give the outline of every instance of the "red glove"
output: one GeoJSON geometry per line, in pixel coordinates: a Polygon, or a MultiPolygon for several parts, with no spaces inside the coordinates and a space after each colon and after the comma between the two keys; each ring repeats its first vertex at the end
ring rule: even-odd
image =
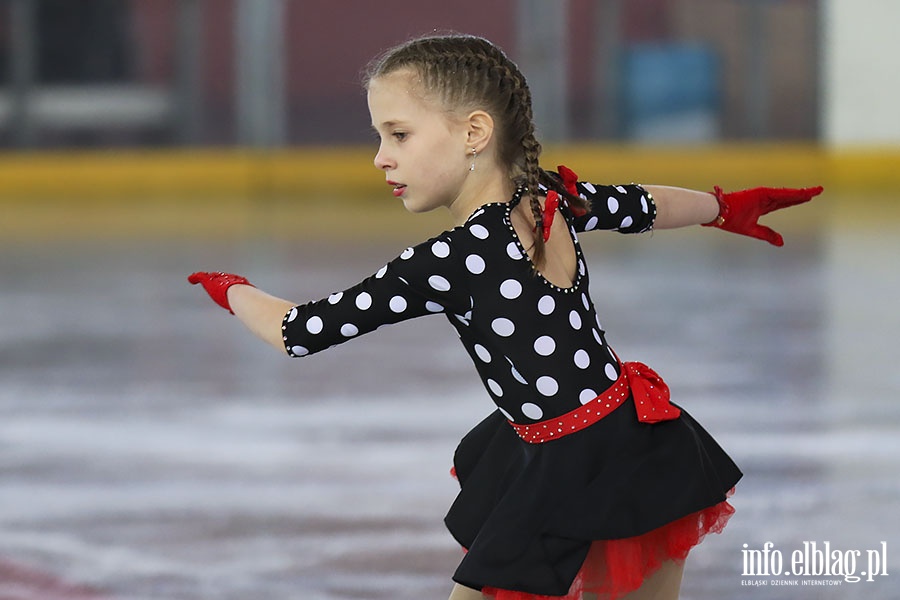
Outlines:
{"type": "Polygon", "coordinates": [[[716,185],[715,193],[719,206],[719,215],[714,221],[702,225],[717,227],[730,232],[745,235],[766,241],[776,246],[783,246],[783,237],[770,228],[757,223],[760,217],[773,211],[806,202],[823,191],[821,186],[801,189],[760,187],[736,192],[725,193],[716,185]]]}
{"type": "Polygon", "coordinates": [[[227,298],[227,289],[233,285],[238,284],[249,285],[253,287],[246,278],[238,275],[230,274],[219,272],[195,272],[186,279],[192,284],[196,284],[200,283],[212,299],[219,305],[233,314],[227,298]]]}

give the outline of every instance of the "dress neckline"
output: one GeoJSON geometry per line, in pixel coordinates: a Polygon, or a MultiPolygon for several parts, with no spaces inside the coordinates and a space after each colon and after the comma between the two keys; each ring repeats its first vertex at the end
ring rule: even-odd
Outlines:
{"type": "Polygon", "coordinates": [[[576,263],[574,278],[570,286],[559,286],[548,280],[536,266],[521,240],[512,223],[511,212],[520,202],[522,194],[522,188],[518,189],[516,195],[507,203],[495,203],[505,206],[504,222],[507,226],[511,236],[519,251],[530,267],[535,276],[547,286],[560,293],[574,293],[579,290],[586,271],[580,246],[578,240],[571,230],[571,224],[563,211],[564,209],[561,203],[558,210],[562,213],[566,224],[566,229],[575,251],[576,263]]]}

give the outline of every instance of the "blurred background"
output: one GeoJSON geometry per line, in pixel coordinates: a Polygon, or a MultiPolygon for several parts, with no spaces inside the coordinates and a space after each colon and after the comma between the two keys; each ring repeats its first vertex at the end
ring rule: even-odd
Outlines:
{"type": "Polygon", "coordinates": [[[369,141],[369,123],[360,105],[359,73],[368,60],[399,40],[436,29],[479,33],[506,48],[528,74],[538,100],[543,137],[552,140],[647,140],[702,141],[745,139],[815,140],[819,137],[820,7],[817,1],[679,0],[533,2],[505,0],[485,4],[469,0],[432,6],[396,1],[384,3],[308,1],[155,0],[4,0],[0,78],[5,87],[2,116],[3,146],[40,148],[351,144],[369,141]]]}
{"type": "Polygon", "coordinates": [[[895,364],[900,302],[900,120],[897,115],[900,3],[877,0],[381,0],[0,0],[0,600],[275,598],[446,598],[459,552],[440,522],[456,491],[446,472],[457,440],[491,408],[470,364],[441,317],[395,326],[301,361],[286,361],[253,339],[184,279],[193,270],[237,271],[274,294],[305,302],[348,287],[415,243],[451,225],[446,214],[408,215],[387,191],[372,162],[375,152],[360,74],[370,60],[391,46],[422,33],[454,31],[483,35],[503,47],[529,79],[546,168],[565,163],[587,180],[604,183],[639,182],[691,187],[826,186],[814,203],[765,218],[788,241],[783,249],[701,228],[627,238],[601,234],[583,237],[601,317],[619,354],[649,363],[663,373],[680,402],[714,434],[748,474],[738,488],[732,524],[691,553],[683,598],[896,598],[900,529],[890,518],[900,501],[900,376],[895,364]],[[845,551],[887,548],[887,574],[854,584],[836,576],[781,578],[843,581],[838,587],[746,587],[742,561],[743,544],[756,550],[769,540],[786,555],[812,541],[845,551]]]}

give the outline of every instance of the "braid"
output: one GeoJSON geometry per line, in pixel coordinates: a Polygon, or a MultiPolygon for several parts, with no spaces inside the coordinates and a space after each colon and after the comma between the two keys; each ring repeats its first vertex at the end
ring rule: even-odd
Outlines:
{"type": "Polygon", "coordinates": [[[536,269],[543,265],[545,250],[545,244],[543,236],[543,205],[540,198],[540,187],[543,171],[539,165],[539,158],[541,150],[541,146],[534,136],[533,127],[523,142],[524,154],[524,176],[526,192],[535,223],[535,231],[532,261],[536,269]]]}
{"type": "Polygon", "coordinates": [[[501,49],[487,40],[476,36],[452,34],[416,38],[388,51],[369,65],[364,78],[366,87],[375,78],[406,68],[413,68],[420,76],[424,92],[436,94],[446,108],[464,110],[480,109],[488,112],[497,124],[497,149],[499,162],[506,166],[509,175],[523,185],[537,226],[532,261],[537,270],[544,261],[543,208],[540,186],[557,191],[573,206],[587,208],[584,200],[567,193],[560,181],[539,167],[541,147],[535,136],[531,94],[523,74],[501,49]]]}

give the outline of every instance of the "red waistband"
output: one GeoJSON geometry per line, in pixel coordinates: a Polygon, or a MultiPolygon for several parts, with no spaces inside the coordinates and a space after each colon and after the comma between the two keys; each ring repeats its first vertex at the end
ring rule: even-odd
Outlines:
{"type": "Polygon", "coordinates": [[[633,397],[638,419],[646,424],[679,418],[680,409],[669,402],[669,388],[660,376],[651,368],[640,362],[620,362],[620,374],[615,383],[602,393],[579,408],[552,419],[530,424],[510,423],[521,439],[529,443],[542,443],[563,437],[586,428],[608,415],[624,403],[630,393],[633,397]]]}

